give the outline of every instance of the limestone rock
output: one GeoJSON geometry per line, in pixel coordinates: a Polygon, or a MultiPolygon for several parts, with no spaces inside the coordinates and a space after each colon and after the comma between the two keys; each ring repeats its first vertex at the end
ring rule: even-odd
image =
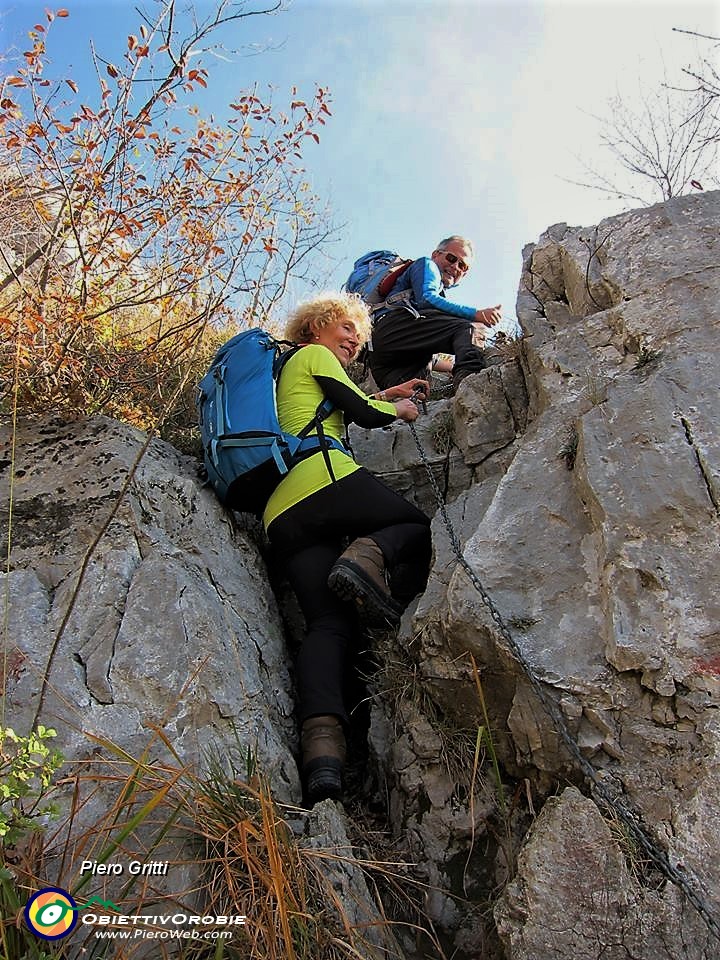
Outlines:
{"type": "Polygon", "coordinates": [[[496,924],[507,955],[515,960],[625,960],[628,956],[644,958],[682,956],[688,960],[708,960],[717,955],[715,942],[696,913],[683,907],[675,887],[665,886],[648,869],[641,850],[634,849],[627,839],[621,847],[617,824],[605,822],[595,804],[570,787],[560,797],[548,800],[519,856],[517,874],[504,891],[495,910],[496,924]],[[673,952],[672,943],[682,943],[681,952],[673,952]]]}
{"type": "Polygon", "coordinates": [[[336,912],[337,903],[342,904],[344,918],[336,917],[347,925],[352,944],[364,960],[388,960],[399,955],[399,945],[389,924],[379,922],[377,907],[369,891],[365,875],[357,864],[356,851],[348,838],[346,817],[340,808],[329,799],[315,805],[308,818],[309,837],[303,844],[316,852],[315,858],[318,872],[322,873],[326,882],[338,897],[335,903],[328,904],[329,910],[336,912]]]}
{"type": "MultiPolygon", "coordinates": [[[[162,442],[152,441],[121,500],[119,496],[144,441],[140,432],[102,418],[81,422],[37,421],[22,423],[17,431],[9,591],[9,628],[5,643],[16,666],[6,685],[6,713],[20,729],[29,727],[35,715],[62,733],[57,744],[69,761],[85,760],[92,749],[87,734],[109,738],[137,757],[159,729],[170,740],[180,760],[202,766],[205,750],[213,744],[241,743],[268,772],[281,799],[299,799],[292,686],[280,617],[255,544],[232,524],[210,490],[201,488],[196,465],[162,442]]],[[[7,523],[9,461],[5,459],[2,505],[7,523]]],[[[166,755],[159,739],[154,737],[153,755],[166,755]]]]}
{"type": "MultiPolygon", "coordinates": [[[[718,956],[720,921],[720,763],[717,713],[720,690],[720,448],[716,414],[720,375],[715,354],[720,283],[720,192],[705,192],[579,228],[557,223],[525,250],[517,312],[525,333],[517,355],[464,381],[454,399],[432,402],[415,427],[435,481],[431,484],[408,425],[351,434],[358,458],[433,515],[434,562],[428,590],[406,614],[375,681],[371,743],[396,840],[403,840],[426,888],[425,906],[444,951],[458,960],[709,960],[718,956]],[[676,872],[670,879],[648,863],[648,847],[632,848],[618,811],[628,808],[644,827],[647,842],[676,872]],[[697,910],[704,903],[716,926],[697,910]]],[[[292,688],[280,619],[257,547],[197,483],[193,465],[162,444],[153,442],[116,506],[143,439],[137,432],[99,419],[76,424],[22,423],[17,444],[5,686],[10,714],[26,727],[35,715],[63,729],[62,749],[73,761],[92,762],[86,735],[111,736],[137,752],[157,727],[183,760],[200,763],[208,743],[239,738],[256,754],[280,798],[298,798],[292,688]]],[[[379,937],[368,948],[418,960],[432,948],[379,937]]],[[[367,898],[354,873],[340,870],[336,887],[357,893],[358,923],[365,922],[367,898]]],[[[311,829],[341,845],[347,825],[319,813],[311,829]]],[[[10,455],[0,462],[7,485],[10,455]]]]}
{"type": "MultiPolygon", "coordinates": [[[[518,309],[524,335],[519,363],[528,400],[526,423],[514,417],[494,375],[467,378],[455,399],[456,437],[472,461],[512,438],[512,455],[490,482],[464,492],[452,508],[465,558],[509,633],[509,640],[466,572],[440,544],[426,598],[421,599],[404,639],[424,700],[444,725],[481,729],[487,722],[475,688],[471,655],[478,670],[502,775],[524,785],[515,812],[533,815],[558,778],[587,786],[584,764],[591,763],[599,783],[612,783],[672,863],[681,862],[691,885],[720,917],[720,841],[715,798],[720,794],[715,727],[719,688],[720,564],[720,440],[715,413],[720,384],[715,347],[720,286],[720,191],[629,212],[587,229],[558,224],[525,250],[518,309]],[[475,517],[466,507],[478,498],[475,517]]],[[[637,889],[625,871],[623,853],[602,825],[584,827],[599,843],[600,859],[574,858],[562,840],[565,821],[548,806],[498,918],[507,960],[614,956],[653,960],[685,956],[686,937],[697,937],[696,957],[717,956],[717,943],[681,891],[670,883],[661,897],[637,889]],[[579,902],[600,902],[608,901],[574,937],[573,925],[579,902]],[[582,870],[596,874],[573,897],[582,870]],[[628,888],[613,905],[608,896],[620,884],[628,888]],[[553,864],[545,879],[537,875],[543,859],[553,864]],[[542,931],[544,910],[553,921],[542,931]]],[[[453,942],[472,956],[472,917],[447,917],[453,942]]],[[[436,826],[416,830],[417,860],[437,862],[436,826]]],[[[415,798],[396,773],[393,800],[398,823],[415,809],[415,798]]],[[[568,805],[578,838],[594,804],[577,797],[568,805]]]]}
{"type": "Polygon", "coordinates": [[[473,464],[483,463],[490,456],[509,447],[525,430],[528,404],[524,378],[518,360],[511,360],[491,367],[462,381],[453,405],[453,419],[457,441],[466,463],[473,464]]]}
{"type": "MultiPolygon", "coordinates": [[[[3,633],[5,722],[24,733],[38,720],[59,731],[54,745],[64,754],[63,774],[70,781],[79,774],[82,806],[73,805],[71,789],[66,791],[63,818],[49,833],[43,864],[49,878],[71,890],[77,882],[82,858],[95,857],[138,808],[131,794],[111,825],[103,819],[114,807],[135,760],[144,762],[140,799],[170,780],[159,771],[184,767],[202,779],[216,763],[245,782],[259,770],[271,786],[274,799],[297,804],[301,797],[295,754],[297,747],[293,687],[283,626],[262,557],[254,541],[199,480],[198,465],[161,441],[152,441],[143,453],[146,436],[129,427],[101,417],[73,423],[47,419],[20,423],[15,438],[13,464],[8,430],[2,436],[3,525],[7,534],[10,467],[14,467],[10,568],[3,585],[8,587],[7,631],[3,633]],[[85,796],[83,780],[92,785],[85,796]]],[[[180,839],[194,833],[161,829],[169,810],[161,805],[152,824],[141,822],[112,856],[126,870],[122,878],[94,875],[82,893],[138,907],[137,895],[170,911],[190,912],[200,885],[198,847],[180,839]],[[153,861],[168,861],[170,872],[128,896],[127,865],[134,856],[146,863],[150,841],[153,861]]],[[[332,811],[314,810],[306,819],[303,842],[316,848],[334,847],[327,856],[336,866],[327,872],[338,908],[357,925],[357,942],[367,946],[367,958],[397,955],[347,839],[347,816],[334,806],[332,811]],[[342,864],[333,859],[344,848],[342,864]]],[[[72,943],[78,957],[94,945],[92,927],[72,943]]],[[[157,947],[151,942],[138,956],[155,956],[157,947]]]]}

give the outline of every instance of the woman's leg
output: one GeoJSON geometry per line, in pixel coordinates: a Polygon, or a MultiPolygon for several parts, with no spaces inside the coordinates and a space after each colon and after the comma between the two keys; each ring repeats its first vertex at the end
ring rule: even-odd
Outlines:
{"type": "Polygon", "coordinates": [[[343,692],[348,658],[351,647],[358,639],[357,617],[352,606],[338,598],[326,585],[329,572],[341,551],[340,543],[319,543],[283,559],[284,572],[297,598],[306,623],[306,631],[296,658],[296,678],[299,718],[301,722],[315,715],[334,715],[347,722],[348,718],[343,692]]]}
{"type": "Polygon", "coordinates": [[[271,526],[271,531],[282,532],[286,553],[300,552],[310,544],[326,541],[329,536],[346,537],[352,541],[341,562],[332,569],[331,588],[346,600],[354,599],[365,620],[395,623],[399,621],[402,610],[425,586],[431,554],[429,517],[362,467],[351,475],[318,491],[278,517],[271,526]]]}
{"type": "Polygon", "coordinates": [[[351,540],[369,536],[379,545],[390,570],[400,564],[413,570],[417,594],[425,585],[431,555],[430,520],[423,512],[364,468],[360,468],[352,474],[319,490],[282,514],[272,523],[269,532],[272,538],[282,536],[283,553],[294,553],[316,544],[329,541],[339,543],[344,536],[351,540]]]}
{"type": "MultiPolygon", "coordinates": [[[[296,660],[296,683],[298,698],[298,712],[301,725],[302,777],[306,801],[311,804],[328,797],[339,798],[342,793],[343,770],[346,758],[345,730],[348,720],[344,691],[351,651],[357,638],[357,617],[351,605],[343,602],[328,589],[327,575],[341,548],[337,541],[314,545],[284,558],[285,573],[297,597],[306,622],[306,629],[296,660]]],[[[276,548],[282,544],[282,537],[271,537],[276,548]]]]}
{"type": "Polygon", "coordinates": [[[355,538],[372,535],[387,562],[412,571],[413,592],[407,597],[406,602],[425,584],[430,556],[429,520],[421,511],[361,468],[353,474],[324,488],[283,513],[270,524],[268,535],[275,551],[282,561],[289,581],[297,596],[308,627],[297,660],[297,680],[300,718],[303,724],[303,772],[308,798],[313,800],[336,795],[340,788],[340,772],[344,758],[344,747],[331,727],[334,718],[348,719],[343,693],[350,653],[360,635],[354,606],[335,595],[328,587],[328,577],[340,554],[344,537],[355,538]]]}

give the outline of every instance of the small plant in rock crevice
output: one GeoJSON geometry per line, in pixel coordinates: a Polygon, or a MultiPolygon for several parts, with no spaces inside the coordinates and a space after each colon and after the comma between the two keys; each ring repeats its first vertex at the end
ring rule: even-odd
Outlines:
{"type": "Polygon", "coordinates": [[[454,445],[455,439],[455,426],[452,412],[448,410],[439,415],[434,421],[432,425],[430,437],[431,442],[436,451],[442,455],[447,455],[454,445]]]}
{"type": "Polygon", "coordinates": [[[566,466],[569,471],[574,470],[579,442],[579,435],[576,426],[572,425],[567,428],[565,437],[562,445],[557,455],[565,461],[566,466]]]}
{"type": "Polygon", "coordinates": [[[641,343],[638,350],[637,357],[633,370],[636,371],[641,371],[658,364],[662,357],[662,351],[655,350],[646,345],[641,343]]]}

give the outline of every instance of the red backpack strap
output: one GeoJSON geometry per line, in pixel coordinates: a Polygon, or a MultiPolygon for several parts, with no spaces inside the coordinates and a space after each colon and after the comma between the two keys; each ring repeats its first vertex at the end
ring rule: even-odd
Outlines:
{"type": "Polygon", "coordinates": [[[392,269],[382,280],[378,286],[377,291],[382,301],[384,301],[390,293],[395,283],[399,278],[412,264],[414,260],[404,260],[400,265],[392,269]]]}

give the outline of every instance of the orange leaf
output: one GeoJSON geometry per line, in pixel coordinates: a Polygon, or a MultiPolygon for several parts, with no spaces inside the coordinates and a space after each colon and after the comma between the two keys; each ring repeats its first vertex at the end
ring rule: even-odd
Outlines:
{"type": "Polygon", "coordinates": [[[128,38],[128,46],[129,50],[132,50],[137,44],[137,38],[133,35],[129,35],[128,38]]]}
{"type": "Polygon", "coordinates": [[[63,8],[57,11],[56,12],[56,16],[62,18],[68,17],[69,16],[69,12],[67,9],[63,8]]]}
{"type": "Polygon", "coordinates": [[[78,87],[76,83],[72,80],[70,79],[66,79],[66,82],[68,86],[72,89],[74,93],[78,93],[78,87]]]}
{"type": "Polygon", "coordinates": [[[116,68],[112,64],[108,64],[106,69],[108,73],[111,77],[115,78],[118,76],[118,72],[116,68]]]}

